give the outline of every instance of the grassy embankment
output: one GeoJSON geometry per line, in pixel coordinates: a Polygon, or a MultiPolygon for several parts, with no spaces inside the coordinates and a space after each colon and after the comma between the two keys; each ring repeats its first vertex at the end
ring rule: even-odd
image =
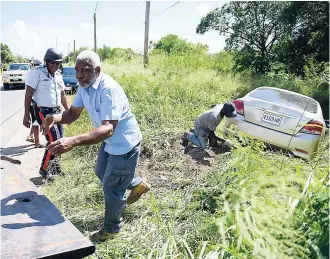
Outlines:
{"type": "MultiPolygon", "coordinates": [[[[121,234],[113,240],[97,245],[97,252],[89,258],[230,258],[317,258],[322,252],[328,241],[328,231],[327,208],[328,200],[326,178],[329,171],[328,156],[328,143],[323,143],[316,158],[310,162],[263,150],[261,144],[251,142],[250,146],[237,148],[233,153],[217,154],[211,151],[187,154],[183,154],[180,140],[182,133],[192,127],[194,118],[215,103],[232,100],[248,89],[268,82],[271,86],[296,87],[301,92],[317,82],[302,80],[294,78],[285,78],[281,81],[265,77],[259,78],[230,73],[232,62],[228,56],[219,63],[209,57],[201,56],[174,56],[168,57],[159,55],[150,58],[150,66],[146,70],[138,60],[127,62],[118,60],[103,64],[103,70],[114,77],[125,89],[134,113],[139,121],[144,139],[142,153],[137,173],[146,178],[153,186],[149,194],[135,204],[127,208],[124,216],[125,222],[121,234]],[[298,206],[294,207],[295,202],[299,201],[298,206]]],[[[66,174],[44,188],[45,193],[84,235],[101,227],[104,213],[103,195],[101,184],[93,172],[98,145],[77,148],[63,156],[63,164],[66,174]]],[[[85,111],[79,120],[66,128],[65,135],[69,136],[85,132],[92,128],[91,124],[85,111]]]]}

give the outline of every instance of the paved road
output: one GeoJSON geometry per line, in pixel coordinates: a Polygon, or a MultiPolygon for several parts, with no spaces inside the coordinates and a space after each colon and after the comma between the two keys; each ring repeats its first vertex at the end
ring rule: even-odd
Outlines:
{"type": "MultiPolygon", "coordinates": [[[[31,129],[24,127],[22,123],[24,112],[24,102],[25,90],[22,88],[7,90],[6,91],[1,87],[0,94],[1,98],[1,154],[13,157],[21,161],[22,165],[18,165],[19,170],[30,179],[36,179],[38,183],[40,181],[38,173],[44,150],[43,148],[36,149],[33,144],[25,140],[31,129]]],[[[45,138],[40,134],[41,143],[45,145],[45,138]]],[[[0,86],[2,83],[0,79],[0,86]]]]}
{"type": "Polygon", "coordinates": [[[3,88],[1,88],[1,124],[2,124],[12,116],[18,112],[19,110],[23,109],[23,104],[24,100],[25,90],[21,88],[10,90],[3,90],[3,88]]]}
{"type": "Polygon", "coordinates": [[[20,128],[24,127],[22,124],[24,104],[25,89],[21,87],[10,90],[4,90],[2,86],[0,91],[1,99],[1,146],[3,146],[17,131],[21,130],[20,128]]]}

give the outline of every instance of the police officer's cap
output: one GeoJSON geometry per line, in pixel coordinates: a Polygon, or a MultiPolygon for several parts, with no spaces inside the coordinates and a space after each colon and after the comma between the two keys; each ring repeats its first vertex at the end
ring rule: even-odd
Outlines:
{"type": "Polygon", "coordinates": [[[44,57],[44,61],[45,60],[53,61],[62,62],[62,53],[61,53],[55,49],[53,48],[49,48],[46,52],[44,57]]]}

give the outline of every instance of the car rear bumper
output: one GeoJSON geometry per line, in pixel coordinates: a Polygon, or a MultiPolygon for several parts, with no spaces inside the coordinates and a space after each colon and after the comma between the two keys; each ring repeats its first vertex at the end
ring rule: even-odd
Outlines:
{"type": "Polygon", "coordinates": [[[256,139],[290,151],[295,155],[307,159],[317,150],[318,146],[321,136],[309,134],[299,133],[293,136],[288,134],[277,131],[260,126],[246,121],[242,115],[237,115],[234,121],[240,131],[255,139],[256,139]]]}
{"type": "Polygon", "coordinates": [[[78,86],[75,84],[66,84],[65,87],[65,91],[71,91],[75,92],[77,90],[78,86]]]}
{"type": "Polygon", "coordinates": [[[14,80],[11,78],[3,78],[3,83],[5,84],[9,84],[13,85],[18,84],[25,84],[25,79],[23,78],[18,78],[18,80],[14,80]]]}

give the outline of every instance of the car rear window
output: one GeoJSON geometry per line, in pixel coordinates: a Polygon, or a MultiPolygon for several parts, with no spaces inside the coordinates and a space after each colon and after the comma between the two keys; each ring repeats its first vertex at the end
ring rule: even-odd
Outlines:
{"type": "Polygon", "coordinates": [[[76,76],[76,72],[74,67],[63,67],[63,76],[76,76]]]}
{"type": "Polygon", "coordinates": [[[312,113],[317,113],[317,102],[311,98],[293,93],[288,92],[277,89],[261,88],[258,89],[250,93],[248,96],[259,99],[267,101],[278,104],[294,107],[298,109],[305,110],[312,113]]]}

